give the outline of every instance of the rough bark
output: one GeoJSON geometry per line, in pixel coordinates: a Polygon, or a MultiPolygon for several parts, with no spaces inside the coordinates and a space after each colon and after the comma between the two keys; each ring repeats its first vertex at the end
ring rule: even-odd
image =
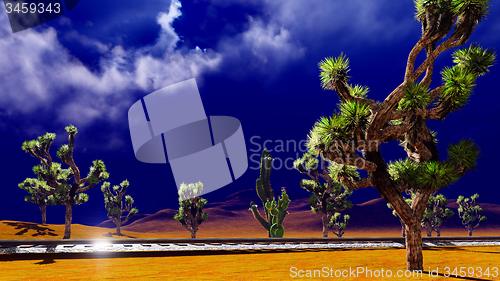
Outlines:
{"type": "Polygon", "coordinates": [[[322,214],[322,232],[323,238],[328,238],[328,216],[326,214],[322,214]]]}
{"type": "Polygon", "coordinates": [[[432,237],[432,230],[427,228],[426,229],[426,233],[427,237],[432,237]]]}
{"type": "Polygon", "coordinates": [[[119,220],[115,223],[116,225],[116,234],[120,236],[122,236],[121,229],[121,221],[119,220]]]}
{"type": "Polygon", "coordinates": [[[71,235],[72,214],[72,204],[70,203],[66,203],[65,206],[66,211],[65,212],[65,228],[64,235],[63,239],[70,239],[71,235]]]}
{"type": "Polygon", "coordinates": [[[46,212],[47,206],[45,205],[41,205],[40,207],[41,217],[41,221],[42,225],[46,225],[47,221],[46,216],[46,212]]]}
{"type": "Polygon", "coordinates": [[[407,251],[407,269],[414,271],[419,270],[423,270],[423,260],[422,247],[421,226],[419,220],[415,220],[411,223],[407,223],[405,230],[406,230],[406,234],[405,243],[407,251]]]}

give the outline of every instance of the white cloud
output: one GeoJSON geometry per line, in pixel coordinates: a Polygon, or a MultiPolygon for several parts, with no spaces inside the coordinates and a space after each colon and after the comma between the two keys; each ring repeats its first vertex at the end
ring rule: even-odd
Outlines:
{"type": "Polygon", "coordinates": [[[81,126],[103,119],[111,123],[119,118],[135,98],[131,93],[139,89],[148,91],[162,87],[171,83],[201,75],[203,71],[216,68],[220,61],[220,56],[212,52],[205,52],[198,49],[190,50],[175,48],[179,38],[172,26],[173,21],[181,15],[179,0],[173,0],[168,11],[158,16],[158,24],[162,27],[157,42],[154,46],[128,50],[120,46],[108,46],[96,40],[74,33],[69,35],[88,46],[93,47],[103,54],[97,70],[92,70],[77,59],[59,42],[57,31],[50,27],[41,31],[29,30],[12,34],[5,13],[0,13],[0,74],[2,80],[0,84],[0,109],[9,114],[30,114],[36,111],[44,110],[52,112],[61,123],[71,122],[81,126]],[[150,55],[151,51],[160,52],[161,56],[150,55]]]}
{"type": "Polygon", "coordinates": [[[289,30],[282,26],[273,23],[265,24],[261,19],[250,19],[249,28],[236,37],[226,39],[221,42],[220,48],[226,62],[230,63],[232,62],[241,65],[245,65],[245,72],[248,76],[248,67],[251,67],[253,71],[258,70],[264,71],[269,74],[277,73],[286,63],[300,58],[304,55],[305,49],[295,42],[291,36],[289,30]]]}
{"type": "MultiPolygon", "coordinates": [[[[374,1],[358,0],[329,1],[309,0],[257,0],[253,2],[263,6],[264,12],[261,17],[249,18],[247,29],[234,36],[221,39],[216,50],[187,49],[179,46],[182,41],[173,26],[174,21],[182,15],[180,0],[172,0],[167,11],[159,14],[156,20],[161,29],[154,44],[137,49],[128,49],[121,46],[113,46],[74,32],[60,34],[53,28],[30,30],[12,34],[5,13],[0,13],[0,74],[2,78],[0,85],[0,111],[9,114],[29,114],[42,110],[55,113],[57,120],[63,123],[72,122],[80,125],[89,124],[101,118],[110,122],[119,119],[134,100],[133,92],[154,90],[175,82],[193,77],[200,77],[204,72],[217,69],[222,65],[246,67],[231,67],[235,73],[254,71],[264,72],[269,76],[279,73],[288,63],[302,58],[315,41],[334,44],[341,40],[355,40],[359,43],[386,40],[409,32],[408,23],[414,24],[412,17],[399,23],[396,19],[387,16],[387,10],[399,5],[387,0],[374,1]],[[96,50],[101,56],[97,69],[86,66],[73,56],[59,41],[58,36],[66,36],[96,50]],[[332,43],[331,36],[338,41],[332,43]]],[[[213,5],[244,4],[243,0],[217,0],[213,5]]]]}

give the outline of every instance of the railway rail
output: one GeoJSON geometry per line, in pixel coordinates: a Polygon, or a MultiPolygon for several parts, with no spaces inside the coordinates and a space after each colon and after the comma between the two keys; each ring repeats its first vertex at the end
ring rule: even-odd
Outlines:
{"type": "MultiPolygon", "coordinates": [[[[341,249],[372,249],[405,248],[404,239],[400,238],[332,238],[328,239],[316,238],[249,239],[234,238],[230,239],[143,239],[105,240],[0,240],[0,260],[36,259],[57,258],[84,258],[107,257],[134,257],[194,255],[237,254],[265,252],[319,251],[341,249]]],[[[483,246],[500,246],[500,237],[432,237],[423,239],[424,247],[460,247],[483,246]]]]}

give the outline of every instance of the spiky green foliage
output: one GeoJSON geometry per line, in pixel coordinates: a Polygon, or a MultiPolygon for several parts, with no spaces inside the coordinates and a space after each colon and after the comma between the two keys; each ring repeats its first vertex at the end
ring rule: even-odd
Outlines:
{"type": "Polygon", "coordinates": [[[451,7],[452,11],[455,15],[465,17],[469,17],[472,21],[477,22],[484,18],[487,15],[488,11],[489,0],[451,0],[451,7]]]}
{"type": "Polygon", "coordinates": [[[479,150],[477,146],[472,141],[468,140],[463,140],[456,144],[449,146],[448,151],[448,162],[453,166],[463,170],[468,170],[473,169],[476,165],[479,154],[479,150]]]}
{"type": "Polygon", "coordinates": [[[431,191],[439,189],[450,184],[456,180],[458,176],[454,167],[446,162],[431,161],[419,163],[409,159],[402,160],[391,162],[388,166],[388,171],[392,179],[399,185],[405,189],[412,191],[421,190],[431,190],[431,191]]]}
{"type": "Polygon", "coordinates": [[[203,210],[208,202],[207,200],[201,197],[201,195],[203,192],[203,183],[197,182],[198,183],[181,184],[178,191],[179,199],[179,208],[177,212],[173,218],[180,223],[184,228],[190,232],[191,238],[195,239],[200,225],[208,219],[208,214],[203,210]]]}
{"type": "Polygon", "coordinates": [[[54,193],[54,189],[48,185],[46,181],[34,178],[27,178],[17,186],[28,193],[24,198],[25,202],[28,202],[36,205],[40,208],[42,221],[42,224],[46,224],[46,210],[47,206],[54,205],[56,204],[54,193]]]}
{"type": "Polygon", "coordinates": [[[419,178],[418,176],[417,182],[420,187],[428,188],[434,191],[449,185],[458,179],[458,176],[455,169],[447,163],[443,163],[436,161],[429,161],[431,162],[426,162],[420,165],[419,178]]]}
{"type": "Polygon", "coordinates": [[[342,177],[343,178],[352,181],[358,180],[360,177],[360,175],[356,167],[348,165],[331,162],[329,166],[328,167],[328,174],[330,178],[337,182],[340,182],[342,177]]]}
{"type": "Polygon", "coordinates": [[[451,0],[415,0],[416,16],[417,20],[422,21],[424,21],[426,17],[426,14],[442,14],[447,12],[450,11],[451,5],[451,0]]]}
{"type": "Polygon", "coordinates": [[[284,187],[283,189],[282,187],[281,194],[276,200],[270,181],[270,176],[272,168],[272,158],[270,153],[266,150],[264,150],[261,156],[260,169],[260,176],[256,182],[256,188],[257,194],[261,200],[264,207],[265,217],[261,215],[257,205],[251,201],[249,210],[257,221],[268,231],[268,237],[283,237],[284,233],[284,227],[283,223],[285,218],[288,213],[288,208],[291,201],[284,187]]]}
{"type": "Polygon", "coordinates": [[[467,231],[469,236],[472,236],[474,230],[479,227],[480,223],[486,221],[486,216],[482,215],[482,209],[476,200],[479,198],[479,194],[476,193],[469,198],[463,196],[459,196],[457,200],[458,208],[458,213],[463,225],[467,231]]]}
{"type": "Polygon", "coordinates": [[[437,236],[440,236],[441,232],[441,227],[445,221],[453,215],[453,211],[447,207],[448,202],[446,198],[443,194],[438,194],[430,197],[426,208],[423,215],[422,222],[422,226],[427,230],[427,236],[432,236],[432,232],[436,232],[437,236]]]}
{"type": "Polygon", "coordinates": [[[329,147],[336,141],[341,141],[346,139],[347,135],[346,125],[342,117],[338,115],[334,115],[331,117],[323,117],[315,123],[312,129],[309,134],[308,139],[308,148],[311,150],[324,149],[329,147]]]}
{"type": "Polygon", "coordinates": [[[332,231],[338,238],[342,238],[345,232],[345,230],[351,217],[347,214],[342,216],[342,214],[337,212],[331,217],[329,222],[329,226],[332,230],[332,231]]]}
{"type": "Polygon", "coordinates": [[[419,177],[420,169],[420,165],[416,162],[409,159],[403,159],[405,160],[400,160],[392,162],[388,166],[388,171],[393,181],[397,182],[400,185],[408,186],[411,189],[417,187],[417,182],[419,177]]]}
{"type": "Polygon", "coordinates": [[[369,88],[365,86],[359,85],[349,85],[349,92],[352,97],[361,98],[365,98],[367,97],[369,92],[369,88]]]}
{"type": "Polygon", "coordinates": [[[421,109],[425,109],[430,102],[430,96],[428,93],[428,88],[424,85],[412,83],[405,90],[405,95],[401,100],[398,105],[398,109],[400,110],[415,111],[421,109]]]}
{"type": "Polygon", "coordinates": [[[33,167],[33,171],[37,177],[38,186],[47,186],[47,196],[51,196],[49,200],[55,204],[65,205],[66,209],[65,231],[64,238],[69,240],[71,232],[72,206],[85,203],[90,199],[86,192],[97,185],[101,181],[106,180],[109,176],[103,161],[99,160],[95,160],[90,167],[88,175],[84,178],[80,173],[80,169],[76,163],[74,157],[75,136],[79,133],[75,126],[70,125],[65,128],[68,138],[68,143],[63,145],[58,149],[56,154],[62,161],[62,163],[55,162],[50,151],[52,145],[57,136],[52,133],[47,133],[41,136],[36,139],[27,141],[22,144],[22,150],[29,154],[39,161],[39,164],[33,167]],[[63,168],[64,163],[67,167],[63,168]]]}
{"type": "Polygon", "coordinates": [[[336,58],[330,57],[323,60],[319,63],[321,84],[324,89],[334,90],[337,83],[343,83],[347,84],[349,77],[350,68],[349,65],[349,60],[345,54],[342,54],[336,58]]]}
{"type": "Polygon", "coordinates": [[[101,187],[101,191],[104,197],[104,203],[108,218],[115,224],[116,228],[116,233],[121,236],[121,226],[126,224],[132,216],[138,213],[138,209],[133,207],[134,200],[131,196],[126,194],[130,184],[128,180],[124,180],[118,185],[113,185],[112,187],[110,182],[104,182],[101,187]]]}
{"type": "Polygon", "coordinates": [[[444,85],[444,89],[441,98],[440,102],[444,105],[446,110],[450,112],[458,109],[462,107],[467,103],[470,96],[475,86],[476,78],[474,74],[463,68],[458,66],[454,66],[446,68],[442,71],[442,77],[444,85]]]}
{"type": "Polygon", "coordinates": [[[494,51],[487,49],[485,49],[478,45],[472,45],[467,48],[458,50],[453,54],[453,61],[458,67],[462,68],[476,76],[481,76],[487,73],[496,60],[496,55],[494,51]]]}
{"type": "Polygon", "coordinates": [[[343,126],[342,127],[352,131],[358,129],[363,129],[367,126],[371,113],[369,107],[365,104],[355,101],[346,101],[341,103],[339,107],[341,120],[343,126]]]}

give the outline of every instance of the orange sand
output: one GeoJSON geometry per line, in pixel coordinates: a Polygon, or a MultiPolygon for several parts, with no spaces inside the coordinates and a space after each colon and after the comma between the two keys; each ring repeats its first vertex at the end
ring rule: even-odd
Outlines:
{"type": "MultiPolygon", "coordinates": [[[[353,250],[294,252],[290,253],[266,253],[202,256],[143,258],[66,259],[47,260],[13,261],[0,262],[0,280],[191,280],[290,280],[291,268],[307,270],[321,269],[325,267],[332,267],[336,269],[347,269],[351,267],[367,267],[372,270],[384,269],[385,271],[392,270],[393,274],[398,274],[397,270],[404,269],[405,253],[403,249],[389,249],[385,250],[353,250]]],[[[500,267],[500,247],[476,247],[474,248],[440,248],[424,250],[425,270],[434,270],[439,268],[440,272],[444,272],[446,266],[455,267],[475,267],[476,272],[474,277],[479,278],[470,280],[500,280],[500,276],[496,278],[478,275],[478,266],[484,271],[490,266],[490,273],[494,272],[493,267],[500,267]]],[[[372,279],[362,275],[358,278],[332,278],[328,280],[465,280],[460,279],[440,277],[430,278],[427,273],[423,273],[423,277],[409,279],[405,278],[386,278],[372,279]]],[[[313,278],[305,280],[318,280],[313,278]]]]}

